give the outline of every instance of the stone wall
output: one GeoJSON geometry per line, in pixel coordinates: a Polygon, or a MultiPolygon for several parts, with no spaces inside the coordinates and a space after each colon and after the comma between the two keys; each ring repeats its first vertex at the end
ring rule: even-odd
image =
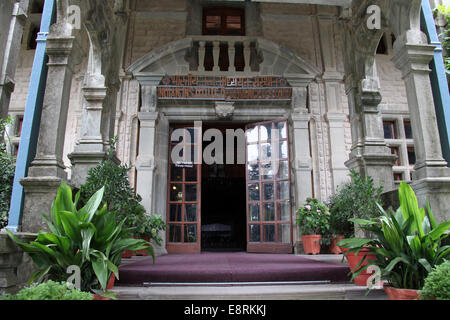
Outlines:
{"type": "MultiPolygon", "coordinates": [[[[338,11],[336,7],[293,4],[252,4],[232,4],[246,7],[254,21],[247,21],[247,28],[251,34],[267,39],[293,50],[296,54],[321,70],[325,70],[330,58],[324,54],[321,44],[324,38],[320,34],[320,19],[329,19],[335,23],[331,40],[335,47],[333,56],[337,77],[344,78],[342,47],[342,32],[338,20],[338,11]]],[[[200,30],[201,6],[206,1],[198,0],[151,1],[137,0],[130,16],[127,43],[123,61],[124,70],[138,59],[153,50],[172,41],[179,40],[191,34],[199,34],[200,30]]],[[[331,165],[330,132],[326,118],[327,111],[325,84],[319,79],[309,87],[308,106],[313,116],[311,132],[314,178],[314,196],[326,200],[333,192],[337,185],[333,180],[331,165]]],[[[116,114],[116,133],[119,137],[118,146],[118,157],[124,163],[134,165],[137,152],[137,143],[138,125],[137,114],[139,106],[139,84],[123,74],[121,87],[117,98],[118,102],[116,114]]],[[[405,88],[401,76],[390,60],[392,56],[391,52],[387,55],[377,55],[377,63],[383,97],[382,110],[396,109],[407,113],[407,106],[405,88]]],[[[83,82],[87,58],[85,57],[81,65],[77,67],[73,81],[64,152],[66,165],[71,166],[66,154],[72,152],[79,135],[82,110],[82,99],[81,89],[83,82]]],[[[24,112],[34,51],[28,50],[23,45],[16,75],[16,87],[12,98],[11,111],[17,115],[24,112]]],[[[348,116],[348,103],[342,79],[338,89],[340,99],[337,108],[348,116]]],[[[350,124],[348,120],[343,122],[345,137],[345,153],[349,153],[351,146],[350,124]]],[[[134,180],[134,170],[130,170],[130,176],[133,186],[134,180]]],[[[83,42],[83,48],[87,51],[87,44],[83,42]]]]}
{"type": "MultiPolygon", "coordinates": [[[[12,241],[6,233],[2,232],[0,234],[0,295],[7,293],[15,294],[15,293],[29,282],[31,276],[35,269],[35,267],[29,256],[24,254],[22,250],[12,241]]],[[[22,241],[28,243],[31,241],[35,240],[37,235],[34,234],[18,233],[15,235],[22,241]]]]}

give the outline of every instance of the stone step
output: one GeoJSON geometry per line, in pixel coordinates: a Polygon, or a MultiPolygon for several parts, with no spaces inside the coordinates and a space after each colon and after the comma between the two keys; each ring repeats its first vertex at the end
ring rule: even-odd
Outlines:
{"type": "Polygon", "coordinates": [[[366,288],[356,286],[352,284],[287,284],[279,285],[275,284],[271,285],[261,284],[255,284],[249,285],[213,285],[209,284],[192,286],[186,285],[160,285],[145,287],[128,287],[116,286],[111,291],[117,294],[120,300],[387,300],[387,297],[383,289],[374,289],[365,297],[366,288]]]}

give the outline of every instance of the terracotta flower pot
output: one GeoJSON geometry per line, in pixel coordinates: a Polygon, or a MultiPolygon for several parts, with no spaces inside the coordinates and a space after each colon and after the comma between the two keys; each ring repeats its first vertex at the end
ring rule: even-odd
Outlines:
{"type": "Polygon", "coordinates": [[[133,251],[129,250],[125,250],[122,254],[122,258],[128,258],[126,259],[133,257],[135,255],[133,251]]]}
{"type": "Polygon", "coordinates": [[[107,286],[107,290],[109,290],[113,288],[115,283],[115,275],[112,273],[109,279],[107,286]]]}
{"type": "Polygon", "coordinates": [[[419,300],[419,292],[418,290],[406,289],[399,289],[385,284],[384,288],[385,292],[386,292],[389,299],[390,300],[419,300]]]}
{"type": "Polygon", "coordinates": [[[342,249],[338,246],[337,247],[337,243],[344,239],[346,237],[343,235],[334,235],[329,248],[330,252],[330,253],[335,254],[340,254],[342,253],[342,249]]]}
{"type": "Polygon", "coordinates": [[[102,295],[96,294],[95,293],[93,300],[103,300],[107,301],[108,300],[112,300],[111,298],[100,296],[102,295]]]}
{"type": "Polygon", "coordinates": [[[322,235],[307,235],[301,237],[305,254],[309,254],[316,255],[320,253],[321,245],[320,246],[320,241],[322,237],[322,235]]]}
{"type": "MultiPolygon", "coordinates": [[[[376,260],[376,256],[372,254],[367,254],[368,250],[362,249],[364,250],[360,250],[356,256],[354,252],[351,252],[346,255],[351,270],[355,269],[363,258],[365,256],[367,257],[366,258],[363,264],[356,270],[354,271],[357,271],[361,268],[369,264],[371,260],[376,260]]],[[[358,286],[367,286],[367,281],[372,274],[368,273],[366,268],[366,270],[362,271],[354,280],[354,284],[358,286]]],[[[343,249],[344,252],[348,251],[348,249],[343,249]]]]}
{"type": "MultiPolygon", "coordinates": [[[[149,254],[147,250],[137,250],[136,255],[139,256],[148,256],[149,254]]],[[[148,242],[150,242],[150,237],[140,237],[142,238],[137,238],[135,239],[140,239],[144,240],[148,242]]]]}

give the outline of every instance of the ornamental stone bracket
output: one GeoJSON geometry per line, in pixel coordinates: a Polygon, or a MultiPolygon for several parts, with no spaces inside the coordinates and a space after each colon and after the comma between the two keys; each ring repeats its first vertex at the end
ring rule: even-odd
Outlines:
{"type": "Polygon", "coordinates": [[[216,103],[215,101],[215,109],[216,115],[219,120],[230,120],[233,116],[235,110],[235,106],[234,102],[217,101],[216,103]]]}

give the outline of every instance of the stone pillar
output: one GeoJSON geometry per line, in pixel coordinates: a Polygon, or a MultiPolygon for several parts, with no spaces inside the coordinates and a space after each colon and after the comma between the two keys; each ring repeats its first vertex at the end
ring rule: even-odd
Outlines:
{"type": "Polygon", "coordinates": [[[27,18],[26,14],[28,7],[28,1],[23,1],[17,2],[10,0],[5,0],[0,2],[0,26],[2,31],[0,35],[0,118],[7,118],[11,95],[14,90],[15,81],[14,80],[21,44],[21,40],[25,23],[27,18]]]}
{"type": "Polygon", "coordinates": [[[347,89],[347,93],[349,97],[350,113],[352,129],[353,144],[350,159],[345,164],[347,167],[356,171],[363,175],[368,175],[374,178],[374,183],[377,188],[381,183],[385,191],[390,191],[394,189],[394,181],[392,168],[397,158],[386,145],[381,114],[379,109],[379,105],[382,99],[379,89],[379,83],[377,78],[369,78],[361,81],[359,86],[355,86],[349,81],[347,89]]]}
{"type": "Polygon", "coordinates": [[[73,73],[72,69],[74,64],[76,40],[71,34],[72,26],[64,21],[51,25],[50,34],[47,40],[48,72],[46,88],[43,105],[36,155],[31,164],[27,177],[21,180],[25,193],[22,232],[37,232],[41,229],[46,229],[46,225],[41,217],[41,213],[49,214],[52,202],[57,192],[58,187],[62,181],[68,180],[62,158],[71,86],[73,73]]]}
{"type": "MultiPolygon", "coordinates": [[[[294,87],[292,104],[293,110],[290,117],[291,129],[293,142],[291,142],[292,146],[291,163],[293,170],[294,194],[291,198],[295,200],[291,203],[293,211],[293,221],[295,221],[295,215],[296,209],[303,205],[306,199],[313,196],[313,191],[312,160],[310,144],[310,122],[312,117],[307,108],[307,87],[294,87]]],[[[294,229],[293,238],[294,248],[295,252],[301,252],[302,249],[298,226],[294,229]]]]}
{"type": "MultiPolygon", "coordinates": [[[[167,183],[167,172],[163,170],[162,165],[166,171],[167,162],[162,161],[162,158],[167,159],[167,148],[169,142],[166,138],[159,146],[159,136],[161,133],[158,127],[160,120],[160,115],[157,109],[157,94],[155,85],[142,84],[141,88],[142,102],[141,112],[138,113],[139,123],[139,138],[138,153],[136,161],[136,193],[142,197],[142,204],[145,208],[147,214],[161,214],[165,220],[165,209],[166,201],[160,201],[161,198],[166,200],[166,188],[160,188],[167,183]],[[161,206],[165,207],[161,213],[161,206]],[[166,150],[161,154],[161,149],[166,150]]],[[[161,247],[155,247],[155,254],[160,255],[167,254],[165,247],[165,234],[162,234],[163,242],[161,247]]]]}
{"type": "Polygon", "coordinates": [[[81,136],[74,149],[74,152],[68,156],[72,164],[72,173],[71,182],[74,186],[79,187],[86,182],[87,175],[89,170],[97,165],[106,158],[105,146],[107,143],[101,129],[102,127],[102,116],[105,100],[107,96],[107,89],[104,85],[104,77],[100,75],[88,75],[86,79],[85,85],[82,90],[84,99],[82,120],[81,127],[81,136]]]}
{"type": "Polygon", "coordinates": [[[430,71],[429,64],[434,55],[434,46],[428,44],[427,36],[420,31],[409,30],[396,40],[394,47],[394,63],[401,71],[406,85],[407,95],[415,144],[416,161],[413,185],[421,205],[425,205],[425,200],[429,201],[433,211],[440,221],[450,220],[450,169],[443,157],[431,85],[429,75],[430,71]]]}
{"type": "Polygon", "coordinates": [[[155,132],[158,116],[158,112],[142,112],[138,114],[140,124],[138,154],[136,162],[136,193],[142,197],[142,205],[146,208],[146,212],[150,214],[153,213],[153,194],[154,184],[155,162],[155,152],[156,132],[155,132]]]}
{"type": "Polygon", "coordinates": [[[334,190],[348,180],[348,169],[345,165],[345,161],[349,159],[345,151],[346,150],[345,141],[345,123],[347,120],[347,116],[342,107],[341,88],[343,81],[343,75],[338,69],[337,63],[335,39],[335,28],[336,22],[334,16],[327,16],[327,10],[318,16],[318,29],[320,33],[320,42],[322,54],[322,61],[324,72],[321,81],[323,81],[327,111],[325,117],[328,123],[329,131],[330,147],[331,169],[334,190]]]}

